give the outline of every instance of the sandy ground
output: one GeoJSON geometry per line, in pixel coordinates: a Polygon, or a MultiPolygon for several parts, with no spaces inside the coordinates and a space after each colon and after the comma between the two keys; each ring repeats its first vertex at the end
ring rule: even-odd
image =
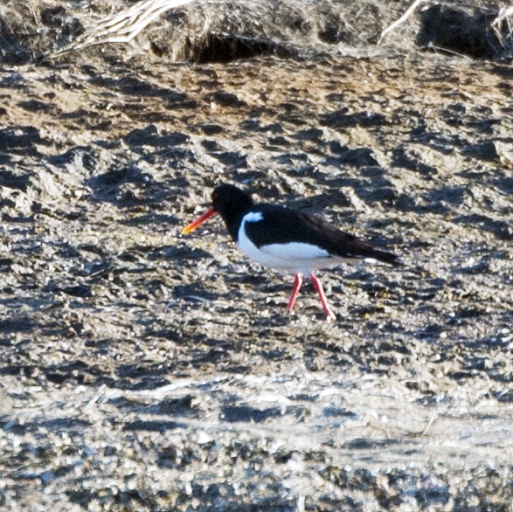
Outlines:
{"type": "Polygon", "coordinates": [[[2,67],[0,78],[0,275],[0,444],[0,505],[6,510],[132,510],[171,511],[511,510],[513,493],[513,262],[513,108],[510,64],[419,53],[360,58],[329,55],[301,59],[262,56],[221,64],[170,64],[131,50],[119,57],[75,54],[55,62],[2,67]],[[214,184],[232,183],[253,191],[258,199],[305,209],[402,256],[404,269],[359,264],[319,273],[338,319],[327,326],[313,288],[305,284],[292,315],[284,309],[293,280],[249,263],[232,245],[219,218],[186,237],[180,231],[207,203],[214,184]]]}

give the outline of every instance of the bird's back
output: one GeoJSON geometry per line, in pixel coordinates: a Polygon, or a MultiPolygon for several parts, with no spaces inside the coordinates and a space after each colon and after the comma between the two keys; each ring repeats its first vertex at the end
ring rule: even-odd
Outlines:
{"type": "Polygon", "coordinates": [[[258,249],[268,245],[272,239],[272,244],[307,244],[325,251],[332,257],[347,258],[370,258],[394,265],[398,264],[398,257],[394,254],[377,249],[353,235],[340,230],[319,217],[300,210],[288,208],[282,206],[266,204],[255,205],[251,210],[254,221],[245,223],[245,228],[247,235],[258,249]]]}

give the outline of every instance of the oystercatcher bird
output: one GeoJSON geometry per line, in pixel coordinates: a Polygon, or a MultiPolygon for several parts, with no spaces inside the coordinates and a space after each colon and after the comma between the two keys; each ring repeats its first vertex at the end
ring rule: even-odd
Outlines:
{"type": "Polygon", "coordinates": [[[376,260],[397,266],[401,265],[397,255],[377,249],[353,235],[339,230],[318,217],[299,210],[271,204],[255,204],[250,195],[233,185],[225,184],[215,188],[212,194],[212,205],[199,217],[183,229],[182,234],[190,233],[206,220],[217,213],[221,216],[230,235],[241,251],[258,263],[288,273],[295,274],[294,286],[287,305],[288,311],[293,309],[304,276],[308,276],[319,295],[327,321],[335,320],[335,314],[331,311],[320,280],[314,275],[314,271],[339,265],[340,263],[359,259],[376,260]]]}

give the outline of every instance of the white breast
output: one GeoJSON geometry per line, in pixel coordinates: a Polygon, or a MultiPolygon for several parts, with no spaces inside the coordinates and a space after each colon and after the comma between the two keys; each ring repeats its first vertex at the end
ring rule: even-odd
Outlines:
{"type": "Polygon", "coordinates": [[[249,222],[257,222],[263,219],[261,212],[253,212],[246,215],[241,223],[238,234],[238,240],[237,244],[240,250],[253,260],[265,266],[272,267],[278,270],[289,273],[298,273],[309,275],[313,270],[334,266],[340,263],[341,259],[330,257],[328,252],[314,245],[298,242],[294,242],[283,244],[270,244],[257,248],[245,234],[245,225],[249,222]]]}

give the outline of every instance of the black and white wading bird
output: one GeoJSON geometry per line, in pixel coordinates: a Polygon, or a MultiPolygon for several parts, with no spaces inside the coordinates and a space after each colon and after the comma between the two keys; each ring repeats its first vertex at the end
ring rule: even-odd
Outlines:
{"type": "Polygon", "coordinates": [[[232,185],[220,185],[212,192],[212,205],[198,218],[183,229],[183,234],[190,233],[206,220],[217,213],[221,216],[232,238],[236,243],[239,249],[256,262],[283,272],[295,275],[294,286],[288,302],[287,309],[292,311],[304,276],[308,276],[319,295],[328,322],[336,317],[329,306],[320,281],[314,274],[316,270],[336,266],[343,262],[354,261],[360,259],[381,261],[396,266],[401,265],[397,255],[377,249],[353,235],[339,230],[318,217],[302,211],[272,204],[255,204],[250,195],[232,185]]]}

